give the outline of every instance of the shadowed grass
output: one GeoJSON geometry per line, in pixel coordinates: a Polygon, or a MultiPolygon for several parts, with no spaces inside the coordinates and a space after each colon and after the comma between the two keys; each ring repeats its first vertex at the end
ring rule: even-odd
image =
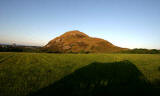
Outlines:
{"type": "Polygon", "coordinates": [[[31,96],[66,96],[64,95],[71,96],[96,96],[113,95],[120,94],[118,95],[142,94],[149,94],[152,92],[149,92],[151,88],[151,86],[142,73],[138,70],[136,66],[129,61],[125,61],[110,63],[101,63],[95,62],[79,69],[77,70],[73,73],[69,75],[49,86],[40,90],[36,93],[31,96]]]}

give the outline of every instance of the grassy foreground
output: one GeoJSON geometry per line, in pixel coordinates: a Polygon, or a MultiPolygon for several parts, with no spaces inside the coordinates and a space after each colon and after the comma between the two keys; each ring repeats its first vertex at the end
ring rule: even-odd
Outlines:
{"type": "MultiPolygon", "coordinates": [[[[36,53],[0,53],[0,96],[25,96],[31,93],[35,93],[36,96],[40,96],[46,94],[62,95],[62,90],[66,94],[71,93],[70,96],[87,96],[101,94],[105,92],[111,93],[115,90],[133,88],[133,90],[141,87],[143,89],[149,87],[147,86],[151,86],[154,88],[160,88],[160,55],[142,54],[58,54],[36,53]],[[49,93],[52,88],[54,93],[49,93]],[[69,92],[72,90],[73,92],[69,92]],[[60,92],[61,94],[57,93],[60,92]]],[[[129,90],[127,90],[133,92],[135,91],[129,90]]],[[[122,91],[124,90],[119,90],[122,91]]]]}

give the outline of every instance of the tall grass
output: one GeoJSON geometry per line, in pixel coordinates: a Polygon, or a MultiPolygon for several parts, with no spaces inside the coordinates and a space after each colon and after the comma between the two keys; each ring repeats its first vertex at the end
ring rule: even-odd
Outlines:
{"type": "Polygon", "coordinates": [[[154,87],[160,87],[160,59],[160,55],[142,54],[58,54],[38,53],[0,53],[0,96],[25,96],[29,94],[31,92],[35,92],[42,88],[46,87],[55,82],[70,74],[71,74],[77,70],[95,62],[106,63],[117,62],[121,61],[128,60],[133,63],[144,76],[148,80],[149,80],[154,87]]]}

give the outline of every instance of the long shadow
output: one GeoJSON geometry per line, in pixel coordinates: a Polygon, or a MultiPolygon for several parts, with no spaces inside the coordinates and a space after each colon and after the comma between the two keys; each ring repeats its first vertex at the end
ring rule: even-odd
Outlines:
{"type": "Polygon", "coordinates": [[[73,73],[67,76],[51,85],[47,87],[42,89],[35,93],[32,93],[31,96],[102,96],[109,95],[107,96],[118,95],[128,95],[151,94],[150,92],[151,86],[150,88],[150,83],[146,80],[142,73],[138,70],[136,66],[129,61],[125,60],[125,61],[110,63],[100,63],[96,62],[84,67],[77,70],[73,73]]]}

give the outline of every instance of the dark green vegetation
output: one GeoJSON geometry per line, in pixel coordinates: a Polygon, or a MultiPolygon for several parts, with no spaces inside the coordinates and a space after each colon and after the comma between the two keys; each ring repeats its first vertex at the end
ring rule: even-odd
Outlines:
{"type": "Polygon", "coordinates": [[[139,49],[135,48],[137,49],[132,49],[123,51],[120,53],[124,53],[137,54],[160,54],[160,50],[154,49],[143,49],[141,48],[139,49]]]}
{"type": "MultiPolygon", "coordinates": [[[[35,53],[64,53],[59,51],[55,51],[53,52],[52,50],[43,48],[44,47],[34,46],[19,46],[5,45],[0,45],[0,52],[28,52],[32,53],[30,52],[35,53]]],[[[125,50],[118,52],[111,52],[114,53],[120,53],[135,54],[160,54],[160,50],[154,49],[140,49],[142,48],[138,49],[137,48],[135,49],[131,49],[125,50]]],[[[93,53],[89,51],[80,50],[82,51],[77,52],[69,51],[65,53],[71,53],[76,54],[80,53],[84,54],[93,53]]]]}
{"type": "Polygon", "coordinates": [[[42,52],[42,48],[37,46],[20,46],[6,45],[0,45],[0,52],[32,52],[37,53],[42,52]]]}
{"type": "Polygon", "coordinates": [[[157,90],[160,88],[160,55],[153,54],[58,54],[36,53],[0,53],[0,96],[24,96],[28,95],[37,96],[45,96],[50,95],[59,96],[63,95],[74,96],[98,96],[118,94],[140,94],[138,93],[152,94],[158,92],[157,90]]]}

